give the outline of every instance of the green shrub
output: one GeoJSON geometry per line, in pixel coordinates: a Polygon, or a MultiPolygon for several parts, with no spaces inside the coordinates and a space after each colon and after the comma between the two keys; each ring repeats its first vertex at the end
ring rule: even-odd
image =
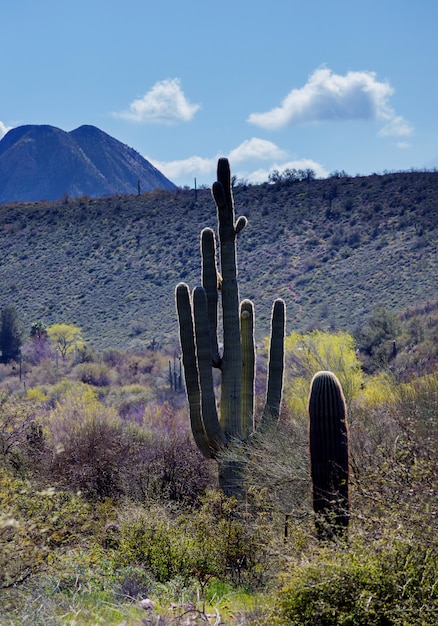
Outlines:
{"type": "Polygon", "coordinates": [[[438,542],[431,546],[420,545],[407,539],[387,539],[374,546],[365,541],[349,548],[323,548],[308,561],[293,563],[283,580],[283,588],[277,593],[275,617],[271,623],[283,626],[339,626],[408,626],[433,624],[438,610],[438,591],[437,586],[438,564],[438,542]]]}
{"type": "Polygon", "coordinates": [[[210,580],[220,580],[235,585],[247,584],[253,587],[259,584],[269,569],[266,541],[267,537],[262,526],[257,524],[241,513],[235,500],[226,498],[221,492],[211,491],[204,496],[200,510],[180,511],[157,505],[148,509],[138,508],[125,510],[118,521],[120,532],[118,544],[111,553],[115,568],[141,566],[156,582],[165,583],[177,577],[187,580],[195,578],[203,591],[210,580]]]}
{"type": "Polygon", "coordinates": [[[12,477],[10,473],[3,470],[0,475],[0,588],[16,584],[35,574],[47,561],[56,549],[80,545],[94,529],[94,516],[89,506],[81,500],[78,496],[51,488],[40,491],[26,481],[12,477]]]}
{"type": "Polygon", "coordinates": [[[142,509],[130,509],[120,521],[120,541],[118,547],[113,553],[113,560],[115,568],[124,568],[134,566],[141,566],[154,581],[167,582],[178,575],[189,575],[185,557],[186,543],[176,520],[164,508],[157,507],[146,510],[142,509]]]}
{"type": "Polygon", "coordinates": [[[41,424],[35,420],[35,414],[38,406],[36,402],[2,394],[0,398],[0,467],[6,467],[11,469],[17,474],[23,476],[38,472],[44,452],[45,444],[41,424]]]}
{"type": "Polygon", "coordinates": [[[109,368],[105,364],[91,363],[80,363],[74,370],[74,377],[84,383],[92,386],[101,387],[105,387],[111,385],[111,373],[109,368]]]}

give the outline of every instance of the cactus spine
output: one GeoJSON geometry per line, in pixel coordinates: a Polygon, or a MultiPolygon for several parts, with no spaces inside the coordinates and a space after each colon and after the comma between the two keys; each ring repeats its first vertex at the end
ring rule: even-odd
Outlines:
{"type": "Polygon", "coordinates": [[[348,432],[346,414],[346,404],[341,386],[337,378],[332,372],[320,371],[313,378],[311,385],[309,400],[309,412],[310,424],[309,433],[311,468],[311,474],[313,486],[313,507],[317,532],[320,539],[330,539],[344,535],[348,528],[349,516],[349,492],[348,485],[349,463],[349,453],[348,432]]]}
{"type": "MultiPolygon", "coordinates": [[[[217,180],[213,185],[212,192],[217,209],[219,240],[220,274],[217,268],[215,235],[212,229],[206,228],[201,232],[202,286],[196,287],[191,295],[185,282],[176,286],[176,301],[179,323],[182,353],[192,432],[199,449],[205,457],[217,459],[219,467],[219,484],[226,495],[242,496],[242,461],[228,461],[221,453],[233,442],[245,440],[254,430],[254,383],[255,371],[254,308],[252,302],[245,300],[240,304],[237,279],[236,238],[246,225],[247,219],[242,216],[235,222],[234,205],[228,159],[218,159],[217,180]],[[212,368],[218,368],[221,372],[220,411],[218,415],[214,390],[212,368]],[[218,310],[219,292],[222,300],[223,350],[219,352],[218,323],[218,310]]],[[[260,420],[261,426],[278,417],[282,390],[284,358],[285,306],[281,299],[275,301],[272,311],[270,361],[266,405],[260,420]]]]}

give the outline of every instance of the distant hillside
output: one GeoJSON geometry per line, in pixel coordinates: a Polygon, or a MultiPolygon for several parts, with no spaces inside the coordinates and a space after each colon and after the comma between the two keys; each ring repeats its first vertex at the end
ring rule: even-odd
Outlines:
{"type": "Polygon", "coordinates": [[[114,193],[123,194],[134,193],[138,188],[138,180],[143,191],[150,191],[156,188],[170,190],[177,187],[137,152],[95,127],[85,125],[71,132],[67,132],[49,125],[28,125],[14,128],[7,133],[0,142],[0,202],[57,200],[66,195],[75,198],[85,195],[92,197],[103,197],[114,193]]]}
{"type": "MultiPolygon", "coordinates": [[[[236,215],[246,215],[250,221],[238,239],[240,298],[252,298],[255,304],[257,341],[268,335],[270,311],[273,300],[280,296],[287,302],[287,331],[316,328],[357,329],[378,304],[393,312],[438,299],[438,172],[414,172],[360,177],[345,177],[305,182],[283,182],[234,188],[236,215]]],[[[192,287],[200,282],[199,232],[207,225],[216,229],[215,207],[209,190],[198,190],[196,203],[194,191],[180,189],[114,197],[0,205],[0,306],[15,304],[28,330],[33,321],[74,323],[82,328],[88,344],[99,350],[110,347],[125,349],[154,341],[177,346],[178,336],[174,299],[175,285],[183,279],[192,287]]]]}

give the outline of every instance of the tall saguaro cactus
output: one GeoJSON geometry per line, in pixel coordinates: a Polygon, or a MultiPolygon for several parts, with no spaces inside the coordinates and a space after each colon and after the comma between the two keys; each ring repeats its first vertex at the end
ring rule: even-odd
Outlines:
{"type": "MultiPolygon", "coordinates": [[[[252,301],[244,300],[240,303],[237,279],[236,238],[248,223],[244,216],[235,221],[230,169],[228,159],[218,159],[217,180],[213,185],[212,192],[217,208],[219,241],[220,271],[218,271],[215,235],[212,229],[206,228],[201,232],[202,285],[195,288],[191,295],[186,283],[177,284],[176,298],[182,353],[192,432],[199,449],[205,457],[217,459],[219,467],[219,484],[225,494],[240,496],[242,492],[242,461],[229,461],[222,452],[232,444],[247,439],[255,428],[254,407],[255,354],[254,331],[254,309],[252,301]],[[213,381],[212,367],[221,371],[220,409],[218,413],[213,381]],[[219,296],[222,302],[222,316],[223,330],[221,343],[218,334],[218,308],[219,296]],[[224,347],[219,350],[220,342],[224,347]]],[[[285,307],[283,300],[277,299],[272,310],[270,357],[265,409],[260,419],[261,426],[278,417],[282,391],[284,359],[285,307]]]]}
{"type": "Polygon", "coordinates": [[[348,485],[349,463],[349,448],[345,401],[342,388],[337,378],[332,372],[320,371],[312,379],[309,401],[309,413],[310,423],[309,434],[311,465],[311,472],[313,487],[313,504],[318,535],[321,539],[331,539],[337,536],[342,536],[348,528],[349,516],[349,489],[348,485]]]}

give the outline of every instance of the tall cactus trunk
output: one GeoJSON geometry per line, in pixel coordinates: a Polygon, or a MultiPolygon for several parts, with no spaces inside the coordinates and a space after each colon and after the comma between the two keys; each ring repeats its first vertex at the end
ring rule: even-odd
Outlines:
{"type": "Polygon", "coordinates": [[[233,460],[218,458],[218,473],[219,487],[224,494],[228,497],[235,497],[238,501],[242,502],[245,496],[244,479],[245,464],[243,460],[233,460]]]}
{"type": "MultiPolygon", "coordinates": [[[[226,495],[242,498],[244,493],[243,480],[245,461],[243,455],[238,460],[223,452],[248,438],[254,429],[254,380],[255,376],[254,309],[252,302],[245,300],[239,305],[239,293],[237,280],[236,237],[245,228],[247,221],[243,216],[235,221],[230,169],[228,159],[218,159],[217,180],[211,189],[217,208],[221,276],[217,270],[215,235],[211,229],[205,228],[201,233],[202,287],[196,287],[191,297],[187,285],[181,282],[176,289],[176,300],[180,331],[180,337],[192,432],[199,449],[205,457],[218,460],[219,484],[226,495]],[[217,410],[213,383],[212,368],[221,370],[221,388],[220,411],[217,410]],[[223,350],[221,355],[218,348],[219,342],[217,331],[219,291],[221,291],[223,332],[223,350]]],[[[284,356],[285,308],[283,300],[277,300],[274,304],[272,315],[271,348],[266,405],[261,422],[278,418],[283,380],[284,356]]]]}
{"type": "Polygon", "coordinates": [[[317,533],[320,539],[328,540],[345,535],[349,522],[349,488],[348,484],[349,468],[349,447],[345,400],[341,386],[336,376],[332,372],[321,371],[316,374],[312,380],[309,401],[309,416],[310,420],[309,435],[311,466],[311,474],[313,486],[313,506],[317,533]]]}

